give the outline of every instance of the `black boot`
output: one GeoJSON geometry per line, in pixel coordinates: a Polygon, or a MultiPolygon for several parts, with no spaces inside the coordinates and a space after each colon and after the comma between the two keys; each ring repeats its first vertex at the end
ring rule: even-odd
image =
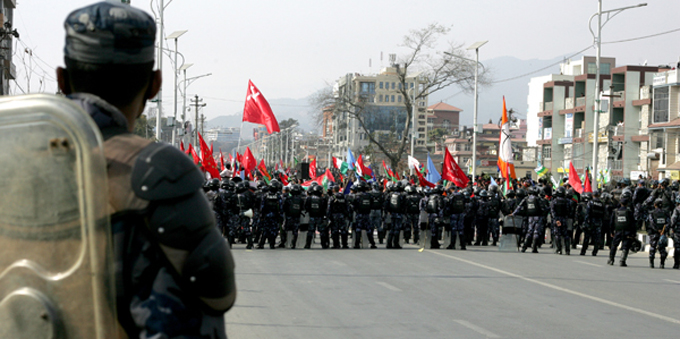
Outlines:
{"type": "Polygon", "coordinates": [[[387,242],[386,247],[387,249],[391,249],[392,247],[392,242],[393,236],[392,232],[391,232],[387,234],[387,242]]]}
{"type": "Polygon", "coordinates": [[[629,250],[627,249],[622,251],[622,256],[620,262],[620,266],[623,267],[627,267],[626,261],[628,256],[629,250]]]}
{"type": "Polygon", "coordinates": [[[310,232],[307,233],[306,242],[304,247],[305,249],[309,249],[311,248],[311,244],[313,239],[313,234],[310,232]]]}
{"type": "Polygon", "coordinates": [[[378,230],[378,234],[379,244],[383,244],[385,236],[385,231],[384,229],[382,230],[378,230]]]}
{"type": "Polygon", "coordinates": [[[565,241],[564,250],[565,248],[565,253],[566,255],[570,255],[571,243],[571,239],[568,237],[564,239],[565,241]]]}
{"type": "Polygon", "coordinates": [[[649,264],[650,268],[652,268],[653,270],[654,266],[654,257],[650,256],[649,259],[649,264]]]}
{"type": "Polygon", "coordinates": [[[666,257],[665,255],[661,255],[660,259],[660,263],[659,267],[660,269],[664,269],[665,267],[665,263],[666,257]]]}
{"type": "Polygon", "coordinates": [[[536,239],[534,239],[532,249],[532,253],[539,253],[538,251],[539,241],[536,239]]]}
{"type": "Polygon", "coordinates": [[[460,240],[460,250],[466,250],[466,240],[465,242],[466,237],[462,234],[461,233],[458,237],[460,240]]]}
{"type": "Polygon", "coordinates": [[[338,249],[341,248],[340,244],[339,233],[338,235],[337,233],[332,235],[333,247],[334,249],[338,249]]]}
{"type": "Polygon", "coordinates": [[[320,237],[321,245],[323,249],[326,249],[330,247],[330,243],[329,234],[325,232],[323,232],[320,237]]]}
{"type": "Polygon", "coordinates": [[[393,248],[396,249],[402,249],[402,246],[400,246],[399,241],[400,236],[400,232],[396,232],[396,233],[393,237],[393,248]]]}
{"type": "Polygon", "coordinates": [[[370,245],[371,250],[372,249],[376,249],[377,247],[375,243],[375,241],[373,237],[373,232],[371,231],[372,232],[367,232],[367,239],[370,245]]]}
{"type": "Polygon", "coordinates": [[[269,241],[270,249],[275,249],[276,247],[276,235],[274,235],[269,237],[269,241]]]}
{"type": "Polygon", "coordinates": [[[253,247],[253,239],[252,235],[250,235],[246,237],[247,244],[246,249],[252,249],[253,247]]]}
{"type": "Polygon", "coordinates": [[[437,238],[436,237],[432,237],[431,240],[431,248],[434,249],[439,249],[441,246],[437,238]]]}
{"type": "Polygon", "coordinates": [[[295,249],[296,248],[296,244],[298,237],[297,233],[296,235],[295,233],[292,237],[291,245],[290,247],[291,249],[295,249]]]}
{"type": "Polygon", "coordinates": [[[342,234],[341,233],[341,237],[342,247],[343,249],[347,249],[349,248],[348,243],[348,234],[346,233],[342,234]]]}
{"type": "Polygon", "coordinates": [[[560,239],[555,239],[554,244],[555,242],[556,253],[560,255],[562,255],[562,240],[560,239]]]}
{"type": "Polygon", "coordinates": [[[360,249],[360,239],[361,235],[360,230],[355,230],[355,232],[353,232],[354,245],[353,248],[356,249],[360,249]]]}
{"type": "Polygon", "coordinates": [[[680,256],[678,255],[678,251],[675,251],[674,256],[674,264],[672,268],[675,269],[680,269],[680,256]]]}
{"type": "Polygon", "coordinates": [[[450,245],[445,248],[449,249],[455,249],[456,234],[453,232],[451,232],[451,239],[450,245]]]}
{"type": "Polygon", "coordinates": [[[418,244],[419,240],[419,231],[416,229],[415,228],[413,235],[413,242],[414,244],[418,244]]]}
{"type": "Polygon", "coordinates": [[[266,243],[266,238],[264,236],[260,236],[259,239],[257,247],[257,249],[263,249],[264,247],[265,241],[266,243]]]}
{"type": "Polygon", "coordinates": [[[613,265],[615,260],[616,250],[616,248],[612,248],[610,251],[609,255],[609,259],[607,263],[609,265],[613,265]]]}

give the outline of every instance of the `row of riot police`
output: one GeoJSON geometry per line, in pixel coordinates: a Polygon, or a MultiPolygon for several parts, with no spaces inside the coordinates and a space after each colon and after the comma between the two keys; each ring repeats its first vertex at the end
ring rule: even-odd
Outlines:
{"type": "MultiPolygon", "coordinates": [[[[548,187],[536,186],[509,191],[504,198],[496,185],[487,190],[449,188],[445,191],[440,185],[430,189],[413,186],[401,181],[384,186],[360,181],[350,187],[350,194],[343,194],[338,186],[331,186],[326,195],[322,186],[312,184],[305,192],[299,184],[284,188],[276,179],[269,184],[259,183],[254,189],[246,182],[221,181],[213,179],[206,184],[207,197],[213,205],[218,225],[231,245],[240,240],[247,243],[247,248],[263,248],[266,242],[273,248],[280,230],[281,241],[279,247],[289,246],[295,248],[299,230],[306,231],[305,248],[310,248],[318,230],[321,248],[359,248],[364,233],[371,248],[377,248],[373,236],[375,230],[381,244],[386,240],[386,248],[401,248],[400,235],[404,242],[420,243],[423,234],[427,234],[430,247],[439,249],[444,230],[451,235],[450,249],[454,249],[458,238],[461,250],[471,245],[498,245],[503,216],[514,216],[520,219],[519,245],[523,253],[530,248],[536,253],[542,245],[549,229],[555,253],[568,255],[581,242],[581,255],[585,255],[591,246],[593,257],[608,244],[610,251],[609,263],[613,264],[618,245],[622,244],[621,265],[625,266],[630,247],[637,245],[636,234],[643,226],[650,239],[650,266],[654,267],[654,258],[657,250],[661,257],[660,267],[664,267],[668,254],[666,250],[668,235],[672,232],[676,244],[680,233],[680,209],[675,207],[679,196],[668,181],[661,181],[654,190],[649,190],[641,181],[635,190],[625,184],[609,193],[597,191],[580,195],[570,189],[559,187],[553,192],[548,187]],[[351,235],[354,244],[348,243],[351,235]]],[[[675,255],[675,268],[679,257],[675,255]]]]}

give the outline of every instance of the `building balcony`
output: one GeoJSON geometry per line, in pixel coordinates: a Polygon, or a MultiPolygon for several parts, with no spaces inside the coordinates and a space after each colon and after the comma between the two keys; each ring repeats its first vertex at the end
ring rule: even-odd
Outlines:
{"type": "Polygon", "coordinates": [[[544,102],[543,105],[543,111],[549,111],[553,110],[553,102],[544,102]]]}
{"type": "Polygon", "coordinates": [[[574,106],[575,102],[575,99],[571,97],[567,98],[565,98],[565,110],[568,109],[572,109],[576,106],[574,106]]]}

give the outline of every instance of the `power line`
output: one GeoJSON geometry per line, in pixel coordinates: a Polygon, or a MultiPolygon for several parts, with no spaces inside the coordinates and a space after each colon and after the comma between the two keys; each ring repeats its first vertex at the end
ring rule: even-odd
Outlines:
{"type": "Polygon", "coordinates": [[[614,41],[608,42],[602,42],[602,44],[611,44],[618,43],[627,42],[646,39],[676,32],[680,31],[680,27],[672,30],[654,34],[639,37],[633,38],[614,41]]]}
{"type": "MultiPolygon", "coordinates": [[[[563,62],[563,60],[554,63],[540,69],[527,73],[509,78],[491,82],[491,84],[495,84],[509,81],[514,80],[533,74],[537,73],[557,65],[563,62]]],[[[578,55],[593,47],[592,45],[589,46],[571,55],[564,58],[564,59],[568,59],[578,55]]]]}

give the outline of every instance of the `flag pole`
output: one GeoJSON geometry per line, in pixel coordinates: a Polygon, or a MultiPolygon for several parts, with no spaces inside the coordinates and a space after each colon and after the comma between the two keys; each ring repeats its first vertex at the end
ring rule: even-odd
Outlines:
{"type": "Polygon", "coordinates": [[[239,131],[239,136],[237,148],[237,152],[240,152],[240,147],[242,131],[244,122],[242,121],[239,131]]]}

